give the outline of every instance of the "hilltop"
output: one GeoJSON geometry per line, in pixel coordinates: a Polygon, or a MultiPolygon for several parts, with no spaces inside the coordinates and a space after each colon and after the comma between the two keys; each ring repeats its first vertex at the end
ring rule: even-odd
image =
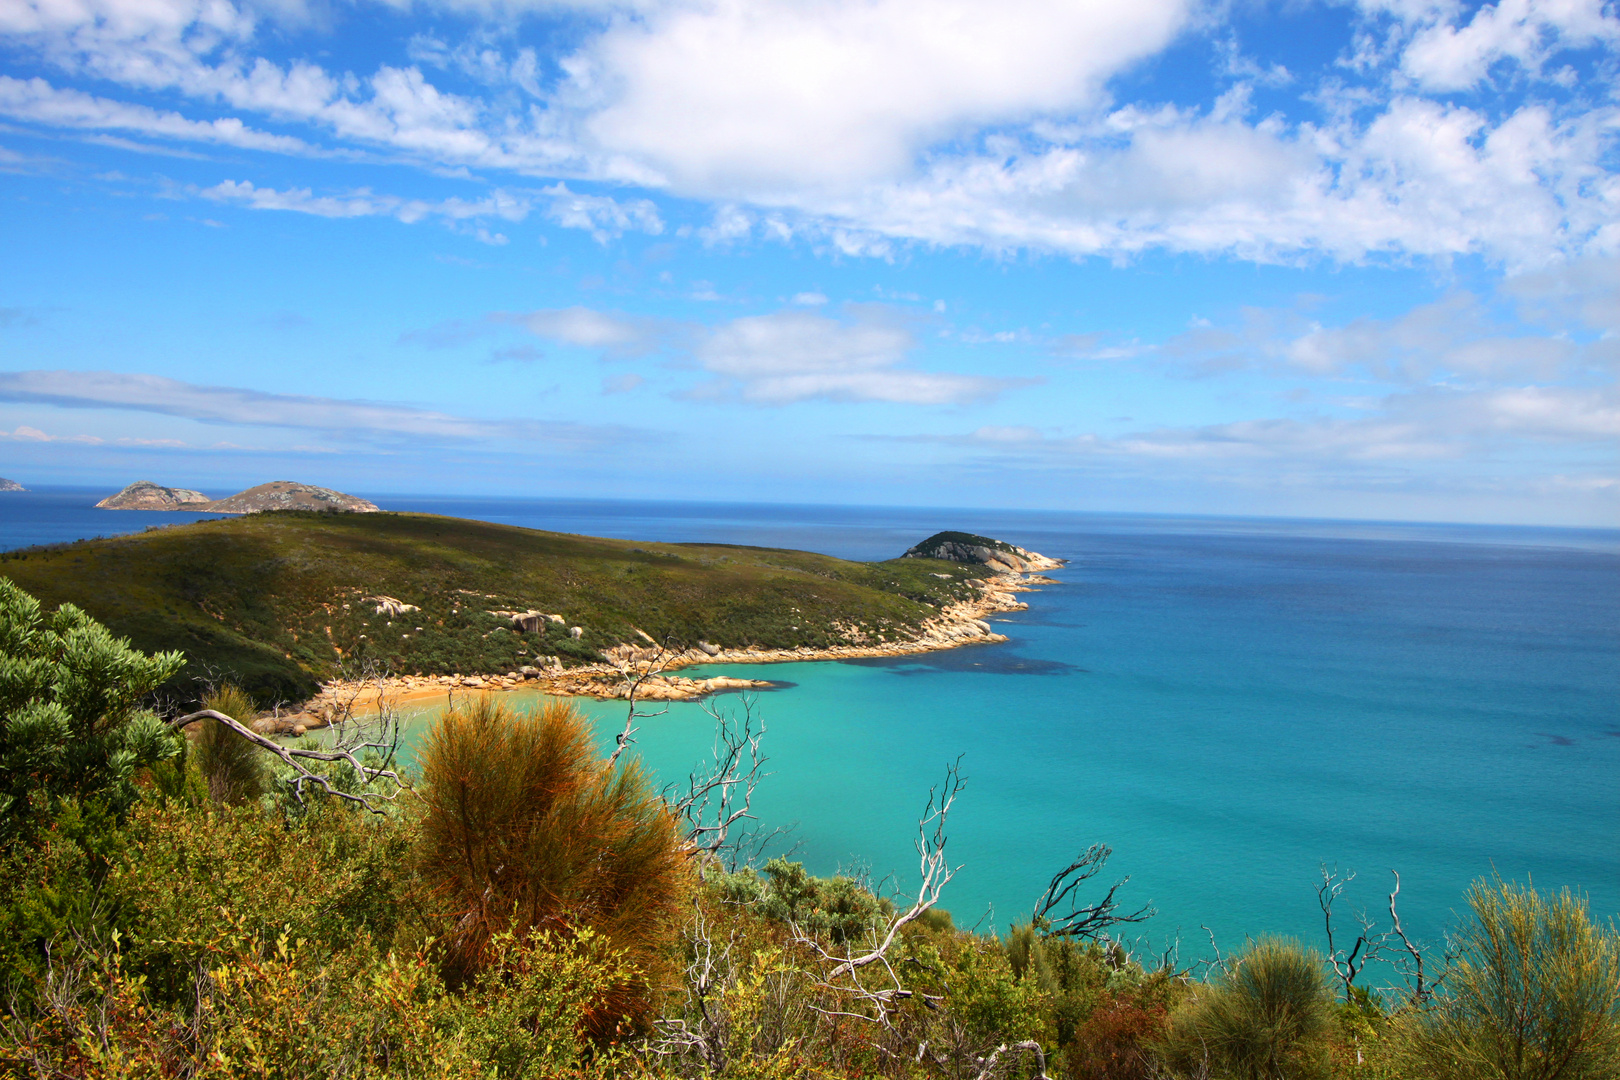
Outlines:
{"type": "Polygon", "coordinates": [[[94,505],[99,509],[164,511],[177,510],[196,510],[212,501],[209,496],[195,490],[162,486],[149,481],[137,481],[127,486],[115,494],[101,500],[94,505]]]}
{"type": "Polygon", "coordinates": [[[986,566],[1003,573],[1028,573],[1062,567],[1066,560],[1051,558],[996,539],[955,531],[942,531],[907,550],[901,558],[923,558],[986,566]]]}
{"type": "Polygon", "coordinates": [[[369,501],[326,488],[289,481],[274,481],[258,485],[228,497],[216,500],[198,491],[158,485],[149,481],[138,481],[97,503],[96,508],[120,510],[183,511],[234,514],[248,514],[276,510],[320,510],[354,512],[377,512],[379,508],[369,501]]]}
{"type": "Polygon", "coordinates": [[[594,538],[426,514],[283,511],[204,521],[139,534],[0,554],[0,572],[50,606],[72,601],[144,651],[183,649],[189,664],[171,689],[189,695],[200,677],[229,677],[263,700],[297,701],[365,660],[397,672],[440,676],[549,673],[571,692],[612,693],[605,685],[665,643],[680,653],[676,663],[878,655],[1000,640],[981,616],[1024,606],[1010,595],[1021,583],[988,566],[912,557],[865,564],[807,552],[713,544],[665,544],[594,538]]]}

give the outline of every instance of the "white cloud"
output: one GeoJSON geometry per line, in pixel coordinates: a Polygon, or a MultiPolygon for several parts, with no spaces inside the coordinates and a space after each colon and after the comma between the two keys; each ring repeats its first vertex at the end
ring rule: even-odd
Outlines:
{"type": "MultiPolygon", "coordinates": [[[[196,195],[213,201],[241,205],[252,209],[289,211],[331,218],[390,216],[409,224],[431,217],[453,222],[493,217],[515,222],[523,220],[532,209],[528,198],[498,189],[481,200],[469,201],[455,198],[433,201],[378,194],[364,188],[339,195],[316,195],[308,188],[277,189],[256,186],[248,181],[226,180],[210,188],[194,189],[196,195]]],[[[497,239],[485,231],[486,242],[505,243],[505,237],[497,239]]]]}
{"type": "Polygon", "coordinates": [[[705,194],[845,186],[904,175],[924,146],[989,125],[1088,108],[1099,101],[1103,81],[1166,44],[1188,17],[1184,0],[1146,0],[1125,5],[1107,0],[1007,0],[991,6],[969,0],[816,0],[788,5],[717,0],[703,5],[670,5],[641,19],[619,21],[583,51],[583,81],[606,103],[583,125],[601,146],[647,163],[678,191],[705,194]]]}
{"type": "Polygon", "coordinates": [[[254,130],[235,117],[204,122],[188,119],[175,112],[163,112],[143,106],[116,101],[73,90],[56,88],[40,78],[23,80],[0,74],[0,115],[51,126],[80,129],[129,131],[155,137],[225,145],[284,154],[308,155],[315,149],[301,139],[254,130]]]}
{"type": "Polygon", "coordinates": [[[737,319],[708,334],[694,352],[704,369],[718,378],[696,390],[700,396],[723,396],[735,393],[750,402],[774,405],[813,399],[854,402],[875,401],[927,405],[959,404],[991,398],[1016,381],[901,368],[915,341],[909,330],[891,321],[870,317],[847,323],[809,312],[783,311],[774,314],[737,319]]]}
{"type": "Polygon", "coordinates": [[[560,226],[587,230],[601,244],[628,231],[637,231],[650,235],[660,235],[664,230],[664,224],[654,204],[646,199],[619,201],[611,197],[572,192],[560,183],[542,190],[552,201],[546,216],[560,226]]]}
{"type": "Polygon", "coordinates": [[[495,313],[490,316],[491,321],[519,325],[539,337],[584,348],[599,350],[611,356],[625,357],[642,355],[655,350],[678,338],[682,330],[680,324],[575,306],[562,309],[546,309],[525,313],[495,313]]]}
{"type": "Polygon", "coordinates": [[[876,401],[925,405],[962,404],[994,397],[1004,389],[1028,381],[916,370],[904,364],[915,343],[913,333],[887,310],[874,306],[852,307],[854,319],[842,321],[808,311],[792,310],[736,319],[711,328],[578,307],[522,313],[494,313],[491,321],[519,325],[542,338],[600,351],[610,357],[626,358],[658,351],[690,354],[700,368],[715,377],[689,391],[691,397],[708,399],[737,398],[761,405],[780,405],[815,399],[846,402],[876,401]]]}
{"type": "Polygon", "coordinates": [[[986,453],[1041,461],[1052,465],[1101,458],[1163,464],[1196,469],[1301,469],[1351,482],[1361,471],[1415,468],[1420,472],[1431,463],[1445,463],[1483,477],[1497,470],[1521,471],[1527,461],[1531,472],[1547,475],[1537,464],[1541,452],[1564,453],[1593,465],[1612,460],[1611,446],[1620,433],[1620,396],[1611,388],[1596,391],[1523,387],[1477,392],[1430,388],[1378,398],[1364,416],[1265,417],[1224,423],[1153,428],[1116,435],[1051,436],[1031,428],[981,428],[969,434],[937,440],[986,453]]]}
{"type": "MultiPolygon", "coordinates": [[[[1516,379],[1559,380],[1585,369],[1602,367],[1600,353],[1561,330],[1552,334],[1505,327],[1472,294],[1457,292],[1389,319],[1362,317],[1340,326],[1325,326],[1307,319],[1299,311],[1248,309],[1241,325],[1230,327],[1199,326],[1167,341],[1157,351],[1161,356],[1205,374],[1238,368],[1262,366],[1276,372],[1328,377],[1350,375],[1403,383],[1461,380],[1473,384],[1499,383],[1516,379]]],[[[1076,352],[1098,359],[1097,340],[1077,343],[1076,352]]]]}
{"type": "Polygon", "coordinates": [[[113,409],[157,414],[207,423],[314,430],[386,441],[416,441],[424,439],[454,442],[479,442],[516,439],[585,445],[640,437],[639,433],[624,429],[565,423],[475,419],[415,407],[368,401],[267,393],[242,388],[196,385],[156,375],[73,371],[25,371],[0,374],[0,401],[49,405],[64,408],[113,409]]]}
{"type": "Polygon", "coordinates": [[[1435,21],[1417,31],[1401,57],[1401,69],[1431,90],[1450,91],[1470,89],[1486,79],[1493,64],[1509,59],[1536,75],[1548,58],[1561,49],[1579,48],[1620,39],[1620,21],[1608,13],[1604,0],[1501,0],[1476,9],[1466,24],[1454,25],[1448,21],[1435,21]]]}
{"type": "Polygon", "coordinates": [[[59,436],[51,435],[35,427],[20,425],[10,432],[0,429],[0,441],[7,441],[31,443],[67,442],[91,445],[101,445],[105,440],[95,436],[85,435],[59,436]]]}
{"type": "MultiPolygon", "coordinates": [[[[1369,3],[1398,19],[1397,53],[1372,58],[1363,84],[1308,89],[1323,118],[1316,122],[1252,116],[1248,82],[1239,81],[1204,109],[1108,101],[1106,80],[1165,47],[1189,21],[1190,0],[1013,0],[990,7],[970,0],[814,0],[766,5],[735,0],[652,0],[584,7],[617,14],[592,29],[548,84],[533,49],[512,46],[497,22],[475,25],[462,43],[413,38],[410,64],[381,63],[369,74],[338,73],[304,57],[277,62],[252,54],[260,24],[310,19],[300,4],[262,6],[213,0],[0,0],[0,35],[76,77],[96,77],[129,93],[172,92],[207,110],[229,109],[307,130],[309,138],[265,132],[235,117],[200,119],[31,81],[0,77],[0,112],[38,124],[81,130],[122,131],[293,154],[377,154],[438,169],[502,170],[556,181],[529,199],[547,219],[607,241],[630,231],[659,235],[667,226],[651,201],[576,190],[584,180],[692,195],[715,204],[713,222],[695,233],[707,243],[798,239],[836,255],[891,258],[908,242],[1126,257],[1151,248],[1275,261],[1477,254],[1520,271],[1620,249],[1620,182],[1612,163],[1620,109],[1530,98],[1464,107],[1424,97],[1426,90],[1475,84],[1501,59],[1534,69],[1570,46],[1614,47],[1620,22],[1595,0],[1502,0],[1460,18],[1451,3],[1369,3]],[[430,79],[419,64],[465,79],[454,93],[430,79]]],[[[438,4],[490,20],[551,4],[438,0],[438,4]]],[[[367,193],[356,192],[309,206],[357,213],[367,193]]],[[[1232,65],[1227,74],[1276,82],[1281,74],[1232,65]]]]}

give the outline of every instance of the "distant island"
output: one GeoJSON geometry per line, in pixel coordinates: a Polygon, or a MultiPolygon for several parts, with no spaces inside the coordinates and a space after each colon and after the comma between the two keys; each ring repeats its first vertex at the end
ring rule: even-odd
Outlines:
{"type": "Polygon", "coordinates": [[[901,558],[925,558],[966,563],[977,563],[1005,573],[1029,573],[1062,567],[1065,560],[1051,558],[999,540],[962,532],[941,531],[904,552],[901,558]]]}
{"type": "Polygon", "coordinates": [[[249,514],[275,510],[326,510],[363,513],[378,512],[379,508],[369,501],[326,488],[289,481],[275,481],[258,485],[226,498],[216,500],[196,490],[163,486],[147,481],[138,481],[97,503],[96,508],[117,510],[180,511],[232,514],[249,514]]]}
{"type": "MultiPolygon", "coordinates": [[[[1060,567],[1061,561],[971,533],[939,533],[899,558],[865,564],[802,551],[717,544],[671,544],[596,538],[425,514],[241,511],[243,517],[207,520],[137,534],[0,553],[0,573],[48,605],[72,602],[143,651],[182,649],[190,665],[167,688],[178,697],[196,693],[197,680],[229,678],[264,703],[302,703],[280,712],[277,723],[313,727],[365,677],[397,697],[537,685],[556,695],[674,699],[769,683],[731,678],[685,678],[673,672],[691,665],[897,656],[1005,640],[986,617],[1027,607],[1015,594],[1052,581],[1030,571],[1060,567]]],[[[236,502],[180,502],[189,509],[236,502]]]]}
{"type": "Polygon", "coordinates": [[[28,490],[24,486],[14,481],[0,477],[0,492],[20,492],[28,490]]]}

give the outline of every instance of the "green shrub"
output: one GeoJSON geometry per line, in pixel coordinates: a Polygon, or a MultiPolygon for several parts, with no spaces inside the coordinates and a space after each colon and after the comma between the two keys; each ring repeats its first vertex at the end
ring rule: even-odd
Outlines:
{"type": "Polygon", "coordinates": [[[1500,880],[1475,882],[1467,897],[1473,918],[1455,940],[1462,951],[1446,978],[1444,995],[1428,1009],[1411,1018],[1400,1039],[1403,1063],[1409,1073],[1431,1080],[1611,1080],[1620,1075],[1620,933],[1591,923],[1585,901],[1566,890],[1553,896],[1500,880]]]}
{"type": "Polygon", "coordinates": [[[1172,1014],[1162,1047],[1167,1062],[1184,1075],[1228,1077],[1234,1080],[1289,1080],[1327,1075],[1331,1040],[1336,1024],[1335,1001],[1320,958],[1289,940],[1262,939],[1235,960],[1227,972],[1200,990],[1172,1014]]]}
{"type": "MultiPolygon", "coordinates": [[[[193,750],[198,767],[206,782],[209,795],[215,802],[236,805],[255,800],[267,790],[270,777],[265,752],[212,718],[203,718],[193,750]]],[[[250,725],[258,713],[255,704],[247,694],[235,686],[227,684],[208,692],[202,699],[202,707],[227,715],[244,725],[250,725]]]]}
{"type": "Polygon", "coordinates": [[[0,850],[37,833],[66,799],[97,799],[121,816],[138,797],[133,781],[139,769],[177,753],[176,742],[158,718],[137,708],[141,699],[181,668],[179,653],[141,654],[70,603],[47,616],[38,602],[6,578],[0,577],[0,850]]]}

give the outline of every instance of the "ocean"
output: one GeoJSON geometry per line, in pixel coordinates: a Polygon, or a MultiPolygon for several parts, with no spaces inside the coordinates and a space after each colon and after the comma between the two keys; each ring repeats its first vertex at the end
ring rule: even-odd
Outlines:
{"type": "MultiPolygon", "coordinates": [[[[957,758],[969,782],[952,812],[948,853],[959,870],[942,900],[959,925],[1001,930],[1027,912],[1053,872],[1094,841],[1112,846],[1107,879],[1130,878],[1119,894],[1126,904],[1152,903],[1158,914],[1134,929],[1153,952],[1179,944],[1184,961],[1268,933],[1323,944],[1315,886],[1323,866],[1358,874],[1337,910],[1382,913],[1397,870],[1403,923],[1435,942],[1460,913],[1469,882],[1488,875],[1583,891],[1602,920],[1620,914],[1620,531],[891,508],[383,497],[378,505],[605,536],[796,547],[859,560],[891,557],[940,528],[986,533],[1071,562],[1019,612],[995,617],[1008,643],[898,659],[688,669],[769,678],[787,684],[754,700],[771,763],[754,804],[762,827],[793,826],[785,843],[815,872],[855,871],[904,891],[916,881],[915,824],[930,789],[957,758]]],[[[87,510],[100,492],[59,489],[0,497],[0,549],[139,529],[176,516],[87,510]]],[[[680,704],[642,724],[636,749],[662,781],[679,781],[709,750],[714,722],[695,704],[680,704]]],[[[607,741],[623,722],[624,703],[587,703],[607,741]]],[[[741,702],[728,694],[709,704],[735,710],[741,702]]]]}

